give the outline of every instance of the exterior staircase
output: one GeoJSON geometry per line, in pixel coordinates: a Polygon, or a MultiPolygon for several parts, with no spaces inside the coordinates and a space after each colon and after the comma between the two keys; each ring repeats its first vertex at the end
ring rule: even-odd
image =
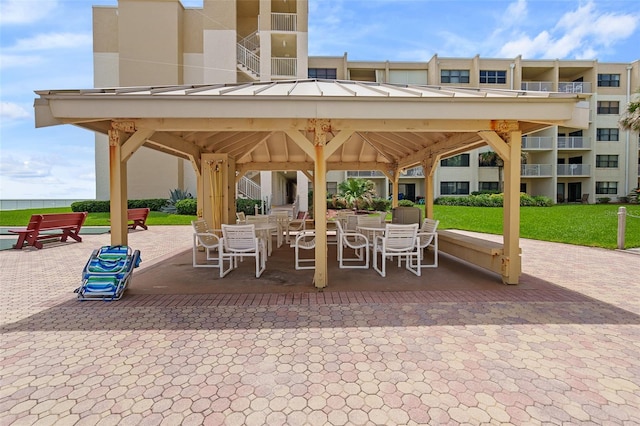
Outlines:
{"type": "Polygon", "coordinates": [[[261,191],[261,187],[250,178],[246,176],[242,176],[237,185],[237,193],[239,198],[244,198],[260,200],[262,199],[261,191]]]}
{"type": "Polygon", "coordinates": [[[238,69],[250,77],[254,80],[258,81],[260,77],[260,43],[257,32],[239,40],[237,44],[237,65],[238,69]]]}

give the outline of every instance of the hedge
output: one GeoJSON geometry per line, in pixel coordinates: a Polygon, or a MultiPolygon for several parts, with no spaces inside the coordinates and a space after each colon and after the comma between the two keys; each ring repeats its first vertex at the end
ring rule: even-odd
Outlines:
{"type": "MultiPolygon", "coordinates": [[[[74,212],[105,213],[110,212],[110,200],[88,200],[86,201],[80,201],[72,203],[71,206],[72,211],[74,212]]],[[[127,207],[130,208],[148,208],[153,211],[158,211],[167,204],[168,200],[166,199],[147,199],[143,200],[128,200],[127,207]]]]}
{"type": "MultiPolygon", "coordinates": [[[[449,196],[439,197],[434,200],[434,204],[440,205],[461,206],[486,207],[502,207],[504,198],[502,193],[498,194],[490,194],[487,193],[483,194],[458,197],[449,196]]],[[[531,196],[525,193],[520,193],[520,206],[545,207],[549,207],[553,205],[552,199],[544,196],[531,196]]]]}

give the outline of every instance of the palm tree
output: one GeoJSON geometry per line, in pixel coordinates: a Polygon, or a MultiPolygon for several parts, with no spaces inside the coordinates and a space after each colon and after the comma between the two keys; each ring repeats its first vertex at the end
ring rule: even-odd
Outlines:
{"type": "MultiPolygon", "coordinates": [[[[479,162],[481,166],[498,167],[499,192],[504,192],[503,172],[504,164],[503,160],[496,152],[492,151],[487,151],[479,154],[479,162]]],[[[525,151],[521,151],[521,164],[527,164],[528,155],[525,151]]]]}
{"type": "Polygon", "coordinates": [[[360,178],[350,178],[338,184],[338,193],[336,199],[345,204],[349,208],[360,208],[370,204],[375,196],[376,194],[374,182],[360,178]]]}
{"type": "MultiPolygon", "coordinates": [[[[625,111],[622,115],[619,121],[620,126],[623,130],[640,131],[640,100],[630,101],[625,111]]],[[[640,94],[640,89],[635,93],[640,94]]]]}

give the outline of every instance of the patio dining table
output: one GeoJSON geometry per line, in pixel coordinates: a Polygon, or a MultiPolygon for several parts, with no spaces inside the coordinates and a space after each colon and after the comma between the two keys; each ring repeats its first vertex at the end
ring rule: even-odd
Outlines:
{"type": "Polygon", "coordinates": [[[269,257],[272,253],[272,240],[271,236],[272,232],[278,230],[278,224],[274,222],[255,222],[251,224],[255,226],[256,235],[260,238],[264,240],[267,245],[267,249],[269,257]]]}

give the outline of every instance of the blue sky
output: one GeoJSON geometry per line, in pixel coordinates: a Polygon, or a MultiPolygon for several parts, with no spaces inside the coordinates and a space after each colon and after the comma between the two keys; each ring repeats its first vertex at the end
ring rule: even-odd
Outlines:
{"type": "MultiPolygon", "coordinates": [[[[526,59],[597,59],[601,62],[630,62],[640,59],[640,0],[549,1],[545,0],[309,0],[309,55],[314,56],[342,56],[346,51],[350,60],[428,61],[435,53],[442,57],[460,57],[511,58],[521,55],[526,59]]],[[[92,5],[117,5],[117,0],[0,0],[0,199],[95,198],[95,175],[93,133],[69,125],[35,129],[33,114],[34,89],[93,88],[92,45],[92,5]]],[[[183,0],[185,7],[202,6],[202,0],[183,0]]]]}

